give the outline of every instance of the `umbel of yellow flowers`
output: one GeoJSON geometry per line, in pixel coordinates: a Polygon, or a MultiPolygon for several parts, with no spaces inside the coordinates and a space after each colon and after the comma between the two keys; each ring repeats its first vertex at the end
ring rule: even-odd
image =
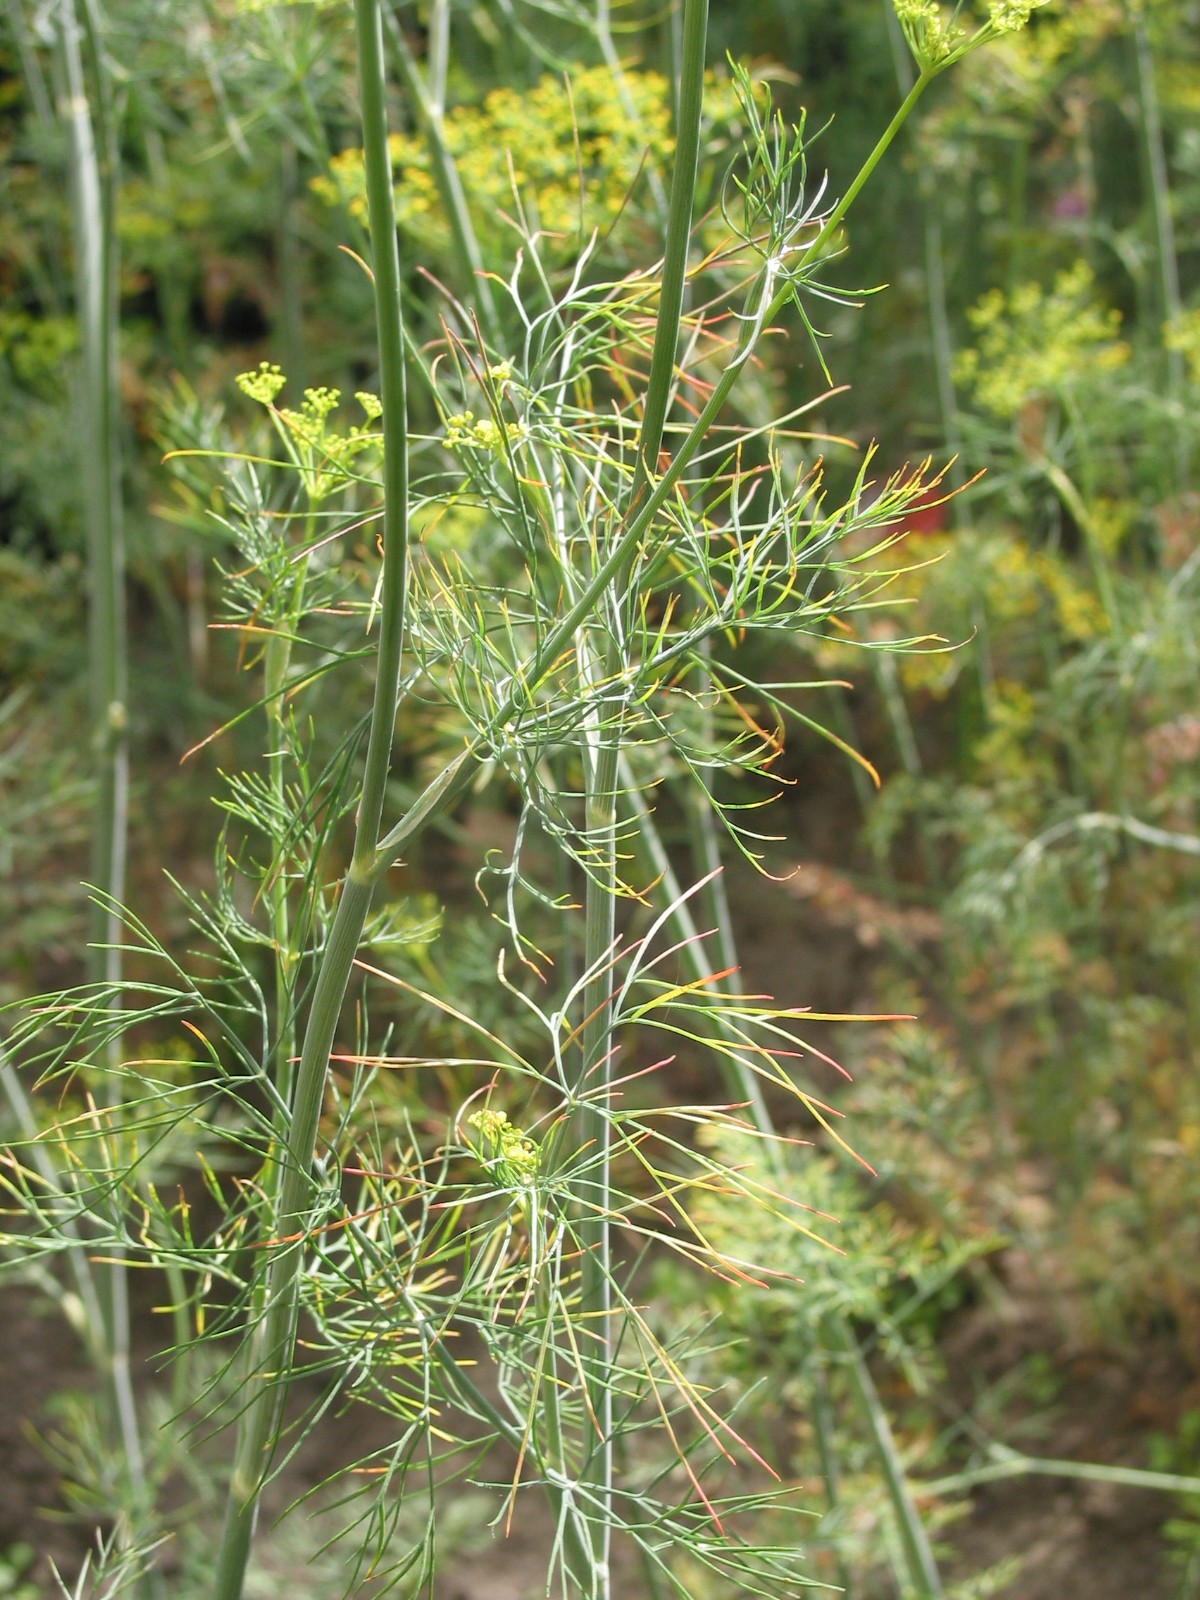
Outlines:
{"type": "Polygon", "coordinates": [[[1001,35],[1019,30],[1025,26],[1033,11],[1049,0],[989,0],[986,19],[973,27],[958,20],[965,7],[961,0],[948,12],[934,0],[893,0],[894,9],[917,65],[923,74],[934,76],[976,48],[1001,35]]]}

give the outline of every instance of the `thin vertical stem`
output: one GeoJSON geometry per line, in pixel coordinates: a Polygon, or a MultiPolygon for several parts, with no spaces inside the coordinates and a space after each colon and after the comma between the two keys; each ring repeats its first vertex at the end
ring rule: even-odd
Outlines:
{"type": "Polygon", "coordinates": [[[885,1411],[866,1362],[848,1321],[841,1314],[827,1316],[822,1326],[822,1338],[829,1348],[840,1354],[862,1417],[871,1435],[874,1453],[883,1471],[887,1491],[891,1502],[915,1600],[941,1600],[945,1593],[927,1534],[913,1504],[903,1464],[885,1411]]]}
{"type": "MultiPolygon", "coordinates": [[[[1169,180],[1153,56],[1143,5],[1133,4],[1133,34],[1137,64],[1142,128],[1144,133],[1154,219],[1163,314],[1168,325],[1174,327],[1182,314],[1182,301],[1169,180]]],[[[1185,374],[1182,352],[1169,348],[1167,354],[1168,391],[1172,402],[1181,407],[1185,388],[1185,374]]],[[[1181,421],[1177,426],[1177,467],[1180,489],[1186,489],[1190,462],[1181,421]]]]}
{"type": "MultiPolygon", "coordinates": [[[[817,1332],[820,1342],[843,1363],[887,1491],[904,1553],[908,1579],[917,1600],[940,1600],[944,1593],[931,1546],[909,1488],[900,1454],[862,1351],[847,1320],[837,1313],[826,1316],[817,1332]]],[[[639,839],[674,908],[681,953],[695,981],[708,983],[709,971],[698,930],[648,806],[641,795],[627,783],[639,822],[639,839]]],[[[722,1064],[731,1091],[745,1102],[757,1130],[770,1138],[776,1133],[772,1116],[762,1097],[757,1077],[750,1066],[733,1057],[722,1064]]],[[[722,961],[737,965],[731,934],[722,931],[722,961]]]]}
{"type": "Polygon", "coordinates": [[[238,1600],[242,1592],[264,1476],[268,1469],[294,1353],[298,1279],[304,1255],[305,1214],[314,1190],[312,1164],[334,1037],[372,896],[384,792],[391,758],[404,631],[408,529],[407,402],[399,257],[387,136],[386,91],[380,0],[355,0],[356,36],[383,411],[384,550],[376,681],[353,855],[319,965],[297,1073],[290,1122],[266,1236],[276,1242],[261,1287],[262,1315],[248,1333],[243,1368],[249,1397],[240,1418],[224,1530],[217,1558],[213,1593],[217,1600],[238,1600]]]}
{"type": "MultiPolygon", "coordinates": [[[[590,1415],[596,1438],[585,1460],[585,1474],[604,1504],[604,1514],[594,1536],[591,1593],[595,1600],[608,1600],[612,1592],[610,1553],[614,1462],[612,1432],[610,1202],[611,1135],[607,1097],[613,1047],[611,983],[607,960],[615,941],[615,907],[617,891],[617,781],[621,744],[620,716],[610,723],[587,730],[584,757],[587,782],[585,823],[593,860],[585,892],[585,969],[593,974],[585,986],[581,1086],[588,1097],[578,1123],[586,1153],[586,1182],[582,1185],[582,1308],[589,1336],[587,1371],[590,1415]]],[[[631,502],[643,497],[657,466],[673,384],[688,263],[699,154],[709,0],[685,0],[675,151],[657,320],[631,502]]],[[[598,671],[611,675],[619,665],[615,628],[598,671]]],[[[628,556],[621,556],[610,575],[618,607],[628,556]]],[[[602,37],[607,32],[607,7],[601,0],[597,16],[602,37]]]]}
{"type": "MultiPolygon", "coordinates": [[[[91,719],[97,782],[92,825],[92,884],[100,892],[91,907],[90,976],[116,1006],[122,979],[120,905],[124,898],[128,821],[127,663],[124,542],[121,510],[117,333],[116,143],[108,97],[108,77],[100,39],[100,19],[93,0],[85,0],[80,15],[73,0],[63,0],[57,19],[65,101],[61,109],[70,147],[70,194],[75,262],[76,310],[81,350],[80,427],[88,564],[91,719]]],[[[98,1283],[102,1312],[104,1365],[113,1425],[124,1458],[126,1479],[133,1508],[144,1518],[150,1511],[130,1364],[128,1281],[122,1251],[114,1249],[98,1283]]],[[[115,1034],[107,1058],[109,1104],[118,1100],[119,1041],[115,1034]]]]}
{"type": "MultiPolygon", "coordinates": [[[[124,889],[127,822],[127,688],[124,542],[121,509],[116,295],[115,150],[106,107],[95,98],[105,92],[106,76],[90,6],[85,8],[82,28],[72,0],[65,0],[59,20],[68,103],[63,109],[70,139],[77,309],[82,355],[81,430],[89,586],[89,658],[92,698],[92,732],[99,773],[93,839],[93,881],[111,901],[121,901],[124,889]],[[92,70],[85,75],[80,41],[86,43],[92,70]]],[[[92,913],[96,977],[119,982],[120,954],[111,947],[119,941],[120,923],[116,910],[97,905],[92,913]]]]}
{"type": "Polygon", "coordinates": [[[302,238],[296,225],[300,196],[296,146],[285,137],[280,149],[280,186],[277,234],[281,342],[283,349],[283,368],[297,391],[303,392],[307,384],[303,314],[303,279],[301,263],[302,238]]]}
{"type": "MultiPolygon", "coordinates": [[[[810,1376],[812,1388],[812,1421],[821,1471],[825,1487],[827,1504],[831,1515],[836,1515],[840,1506],[840,1475],[835,1442],[835,1422],[824,1371],[820,1363],[814,1363],[810,1376]]],[[[852,1581],[844,1553],[835,1544],[833,1552],[836,1578],[846,1600],[852,1600],[852,1581]]]]}
{"type": "MultiPolygon", "coordinates": [[[[103,1269],[91,1262],[85,1237],[77,1221],[67,1216],[62,1229],[75,1242],[67,1252],[68,1267],[74,1280],[79,1309],[77,1319],[77,1331],[95,1364],[100,1368],[106,1360],[104,1349],[105,1325],[101,1296],[96,1285],[96,1275],[103,1269]]],[[[0,1084],[28,1152],[28,1159],[49,1194],[61,1192],[61,1177],[40,1138],[37,1121],[20,1076],[2,1043],[0,1043],[0,1084]]]]}
{"type": "Polygon", "coordinates": [[[655,474],[672,391],[688,263],[699,156],[708,20],[708,0],[685,0],[677,97],[676,139],[659,306],[645,401],[638,464],[631,500],[635,506],[648,480],[655,474]]]}
{"type": "MultiPolygon", "coordinates": [[[[638,121],[635,103],[629,88],[627,77],[613,39],[610,0],[597,0],[596,7],[595,34],[604,62],[610,73],[624,113],[631,127],[636,127],[638,121]]],[[[656,209],[662,218],[668,211],[668,198],[660,173],[652,166],[647,174],[647,180],[656,209]]],[[[678,126],[678,107],[677,85],[672,97],[672,106],[678,126]]],[[[670,7],[673,14],[676,7],[670,7]]]]}
{"type": "Polygon", "coordinates": [[[578,1121],[585,1160],[579,1188],[582,1210],[579,1230],[582,1249],[581,1307],[584,1319],[588,1405],[594,1437],[585,1455],[585,1478],[599,1491],[606,1508],[600,1527],[593,1531],[592,1594],[596,1600],[609,1600],[611,1591],[609,1503],[613,1488],[612,1319],[610,1206],[611,1131],[607,1088],[612,1076],[613,1024],[609,956],[615,942],[616,868],[616,784],[620,742],[603,729],[593,750],[584,753],[587,765],[586,822],[589,844],[595,857],[585,889],[585,970],[592,974],[585,986],[580,1089],[587,1097],[578,1121]]]}
{"type": "MultiPolygon", "coordinates": [[[[427,142],[435,180],[451,233],[460,289],[470,294],[472,304],[477,308],[483,335],[497,349],[501,332],[498,311],[456,162],[446,140],[444,116],[444,52],[446,41],[441,41],[436,56],[431,47],[430,84],[423,76],[402,29],[390,10],[387,16],[390,37],[404,85],[416,109],[427,142]],[[443,60],[442,70],[435,71],[438,60],[443,60]]],[[[440,28],[449,28],[444,5],[433,15],[440,28]]]]}
{"type": "Polygon", "coordinates": [[[283,1098],[291,1104],[291,1064],[295,1046],[295,1028],[293,990],[294,956],[291,946],[289,894],[284,825],[288,742],[284,705],[284,693],[291,651],[291,619],[287,619],[266,646],[264,680],[268,737],[270,742],[267,755],[268,775],[274,811],[272,841],[276,858],[272,865],[273,877],[266,890],[275,954],[275,1025],[273,1045],[277,1083],[283,1098]]]}
{"type": "MultiPolygon", "coordinates": [[[[945,271],[942,209],[935,184],[922,184],[918,200],[923,220],[924,277],[942,437],[951,457],[946,477],[951,489],[960,490],[966,481],[960,408],[953,378],[954,348],[945,271]]],[[[985,608],[976,594],[971,601],[971,618],[974,637],[974,659],[977,664],[981,697],[985,711],[990,712],[994,697],[994,676],[990,646],[990,629],[985,608]]],[[[909,93],[917,75],[891,0],[883,0],[897,79],[902,95],[909,93]]],[[[963,500],[957,493],[950,503],[950,514],[955,528],[963,530],[963,500]]]]}

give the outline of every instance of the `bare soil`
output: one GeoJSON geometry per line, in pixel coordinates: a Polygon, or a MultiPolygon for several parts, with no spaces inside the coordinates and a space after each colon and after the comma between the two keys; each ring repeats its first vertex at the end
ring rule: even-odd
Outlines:
{"type": "MultiPolygon", "coordinates": [[[[998,1593],[1005,1600],[1176,1600],[1178,1578],[1167,1565],[1161,1527],[1175,1507],[1161,1494],[1112,1485],[1037,1477],[1014,1479],[975,1490],[969,1515],[942,1532],[946,1577],[952,1583],[980,1574],[1017,1553],[1023,1558],[1019,1575],[998,1593]]],[[[1046,1420],[1053,1441],[1022,1441],[1029,1453],[1136,1466],[1145,1465],[1147,1434],[1171,1428],[1184,1408],[1200,1400],[1169,1351],[1142,1352],[1132,1359],[1064,1352],[1045,1319],[1015,1300],[1005,1310],[974,1308],[951,1326],[943,1345],[951,1384],[962,1402],[1036,1351],[1049,1353],[1061,1374],[1061,1389],[1046,1420]]],[[[53,1425],[45,1407],[61,1389],[89,1381],[73,1337],[51,1313],[37,1307],[23,1291],[7,1290],[0,1297],[0,1551],[21,1540],[40,1551],[36,1576],[45,1595],[52,1595],[51,1560],[67,1575],[77,1570],[87,1545],[83,1530],[62,1514],[56,1474],[37,1435],[53,1425]]],[[[545,1558],[555,1536],[550,1514],[533,1495],[524,1497],[508,1537],[488,1533],[482,1513],[469,1533],[457,1532],[458,1551],[438,1585],[437,1600],[530,1600],[545,1593],[545,1558]]],[[[266,1523],[291,1498],[384,1438],[386,1423],[354,1416],[337,1419],[298,1457],[272,1495],[266,1523]]],[[[644,1591],[632,1572],[624,1574],[622,1600],[642,1600],[644,1591]]],[[[301,1574],[287,1570],[288,1588],[301,1574]]]]}

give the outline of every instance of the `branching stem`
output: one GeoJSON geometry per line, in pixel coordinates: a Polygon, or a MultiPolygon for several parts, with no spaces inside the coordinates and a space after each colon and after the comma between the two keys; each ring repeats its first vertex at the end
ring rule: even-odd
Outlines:
{"type": "Polygon", "coordinates": [[[406,594],[408,523],[407,404],[399,257],[387,137],[386,94],[380,0],[355,0],[356,34],[383,409],[384,545],[376,683],[352,860],[320,961],[297,1074],[286,1148],[278,1152],[282,1170],[269,1227],[276,1243],[266,1270],[261,1317],[248,1335],[243,1371],[252,1394],[239,1420],[237,1445],[214,1587],[215,1600],[240,1600],[261,1492],[286,1392],[296,1333],[298,1279],[304,1257],[305,1216],[314,1192],[312,1165],[335,1032],[372,897],[381,818],[397,708],[406,594]]]}

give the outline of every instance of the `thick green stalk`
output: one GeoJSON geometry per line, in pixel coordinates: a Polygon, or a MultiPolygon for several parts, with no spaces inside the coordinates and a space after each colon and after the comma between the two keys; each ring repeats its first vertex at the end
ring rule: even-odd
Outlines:
{"type": "Polygon", "coordinates": [[[217,1600],[238,1600],[242,1592],[261,1489],[286,1392],[296,1333],[298,1277],[303,1263],[305,1214],[313,1193],[312,1163],[335,1033],[372,896],[381,817],[397,708],[405,606],[408,526],[407,407],[399,259],[387,138],[386,93],[380,0],[355,0],[356,34],[383,409],[384,463],[384,557],[376,683],[352,860],[319,966],[297,1074],[292,1111],[268,1236],[276,1242],[265,1277],[262,1315],[248,1337],[244,1374],[249,1396],[241,1416],[228,1503],[213,1592],[217,1600]]]}
{"type": "Polygon", "coordinates": [[[240,1417],[224,1527],[215,1570],[214,1600],[240,1600],[257,1517],[259,1497],[288,1384],[297,1321],[296,1288],[303,1261],[304,1210],[312,1194],[311,1168],[329,1058],[345,991],[371,899],[371,887],[346,878],[321,962],[306,1032],[282,1173],[278,1182],[270,1233],[274,1245],[263,1283],[255,1294],[259,1317],[249,1336],[240,1369],[246,1401],[240,1417]]]}

